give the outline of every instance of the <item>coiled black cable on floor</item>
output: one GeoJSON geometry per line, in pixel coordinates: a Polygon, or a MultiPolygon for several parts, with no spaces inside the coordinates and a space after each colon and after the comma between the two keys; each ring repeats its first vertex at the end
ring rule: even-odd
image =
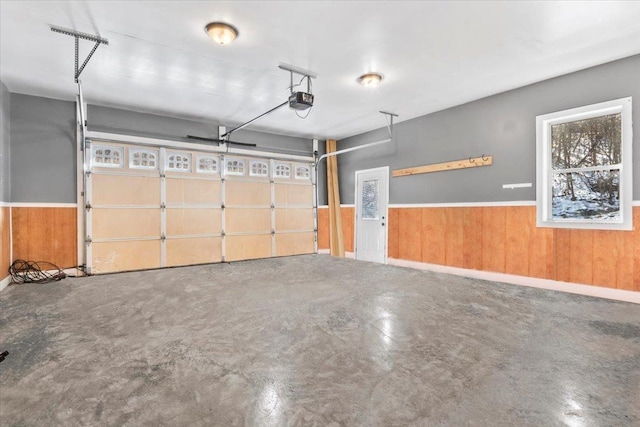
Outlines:
{"type": "Polygon", "coordinates": [[[12,282],[17,284],[30,283],[45,283],[62,280],[67,276],[64,271],[54,264],[44,261],[29,261],[18,259],[13,262],[9,268],[9,272],[12,278],[12,282]]]}

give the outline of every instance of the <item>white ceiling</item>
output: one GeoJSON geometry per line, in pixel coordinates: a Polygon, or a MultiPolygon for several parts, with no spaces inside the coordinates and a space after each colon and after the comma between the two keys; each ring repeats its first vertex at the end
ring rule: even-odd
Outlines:
{"type": "MultiPolygon", "coordinates": [[[[11,92],[73,100],[77,89],[73,81],[74,38],[51,32],[50,24],[108,37],[110,46],[101,46],[81,76],[85,99],[91,103],[216,122],[230,127],[245,122],[286,100],[290,75],[276,66],[283,62],[317,72],[313,87],[316,101],[309,117],[303,121],[286,107],[252,124],[251,129],[296,136],[339,139],[383,126],[385,122],[379,110],[399,113],[401,121],[559,75],[640,53],[640,2],[477,1],[461,2],[377,1],[190,1],[1,1],[0,77],[11,92]],[[239,37],[229,46],[214,45],[204,32],[204,26],[211,21],[226,21],[239,29],[239,37]],[[381,87],[367,90],[356,82],[358,75],[375,70],[386,77],[381,87]]],[[[80,47],[81,62],[93,45],[85,40],[80,47]]]]}

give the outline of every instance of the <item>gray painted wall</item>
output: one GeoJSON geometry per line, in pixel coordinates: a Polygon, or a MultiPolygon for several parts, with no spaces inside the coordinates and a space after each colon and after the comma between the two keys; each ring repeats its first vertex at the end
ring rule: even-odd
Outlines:
{"type": "MultiPolygon", "coordinates": [[[[340,188],[342,203],[354,203],[355,171],[389,165],[391,170],[491,154],[495,163],[491,166],[394,178],[390,178],[390,203],[431,203],[535,200],[536,174],[536,133],[535,120],[538,115],[629,96],[633,97],[634,140],[633,149],[634,200],[640,200],[640,54],[631,57],[527,86],[397,124],[393,143],[345,154],[339,157],[340,188]],[[532,182],[532,188],[508,190],[502,188],[502,184],[532,182]]],[[[373,131],[339,141],[338,148],[342,149],[386,138],[386,128],[373,131]]]]}
{"type": "Polygon", "coordinates": [[[11,175],[11,202],[76,203],[76,143],[75,104],[71,102],[11,93],[10,127],[11,175]]]}
{"type": "MultiPolygon", "coordinates": [[[[11,178],[11,202],[76,203],[76,146],[75,103],[12,93],[11,98],[10,122],[11,178]]],[[[218,123],[207,123],[105,107],[89,105],[87,111],[89,129],[192,142],[200,142],[185,138],[188,134],[209,137],[217,136],[218,123]]],[[[295,150],[297,154],[311,155],[312,140],[243,130],[233,134],[232,140],[257,144],[256,149],[266,149],[295,150]]]]}
{"type": "Polygon", "coordinates": [[[5,85],[0,80],[0,202],[6,202],[10,201],[10,120],[10,95],[5,85]]]}
{"type": "MultiPolygon", "coordinates": [[[[218,122],[201,122],[112,108],[89,105],[87,111],[89,129],[94,130],[125,133],[140,136],[158,137],[172,140],[188,142],[207,143],[187,138],[187,135],[191,135],[209,138],[218,138],[218,122]]],[[[258,145],[254,148],[235,146],[239,148],[265,150],[272,148],[278,150],[291,151],[291,154],[310,155],[312,150],[312,140],[273,134],[242,129],[232,134],[231,141],[243,142],[258,145]]]]}

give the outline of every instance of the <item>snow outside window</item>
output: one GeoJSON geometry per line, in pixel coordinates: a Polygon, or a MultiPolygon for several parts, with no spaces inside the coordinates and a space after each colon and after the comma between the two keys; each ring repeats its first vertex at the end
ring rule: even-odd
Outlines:
{"type": "Polygon", "coordinates": [[[275,166],[274,174],[275,178],[291,178],[291,164],[287,163],[276,163],[275,166]]]}
{"type": "Polygon", "coordinates": [[[632,230],[632,129],[631,125],[632,101],[631,97],[548,114],[537,117],[537,226],[550,227],[632,230]]]}
{"type": "Polygon", "coordinates": [[[245,159],[227,158],[226,161],[226,175],[237,175],[241,176],[245,175],[245,159]]]}
{"type": "Polygon", "coordinates": [[[250,166],[250,176],[268,176],[268,166],[266,162],[260,161],[251,161],[250,166]]]}
{"type": "Polygon", "coordinates": [[[96,145],[93,148],[93,156],[92,160],[93,166],[102,167],[115,167],[119,168],[123,167],[124,161],[124,151],[123,147],[104,146],[96,145]]]}
{"type": "Polygon", "coordinates": [[[168,153],[166,161],[166,170],[173,171],[186,172],[190,172],[191,168],[191,154],[187,153],[168,153]]]}
{"type": "Polygon", "coordinates": [[[198,155],[197,158],[197,172],[202,173],[211,173],[209,174],[219,173],[218,164],[218,158],[214,156],[198,155]]]}
{"type": "Polygon", "coordinates": [[[130,149],[129,154],[129,167],[135,169],[158,169],[158,152],[154,150],[136,149],[130,149]]]}

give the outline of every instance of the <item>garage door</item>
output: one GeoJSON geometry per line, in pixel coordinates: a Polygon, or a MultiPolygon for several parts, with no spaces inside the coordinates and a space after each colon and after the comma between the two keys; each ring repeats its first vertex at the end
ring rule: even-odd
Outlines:
{"type": "Polygon", "coordinates": [[[277,160],[255,156],[240,156],[163,147],[153,147],[93,141],[88,146],[88,166],[86,193],[87,269],[91,274],[250,259],[310,253],[315,251],[312,163],[277,160]]]}

